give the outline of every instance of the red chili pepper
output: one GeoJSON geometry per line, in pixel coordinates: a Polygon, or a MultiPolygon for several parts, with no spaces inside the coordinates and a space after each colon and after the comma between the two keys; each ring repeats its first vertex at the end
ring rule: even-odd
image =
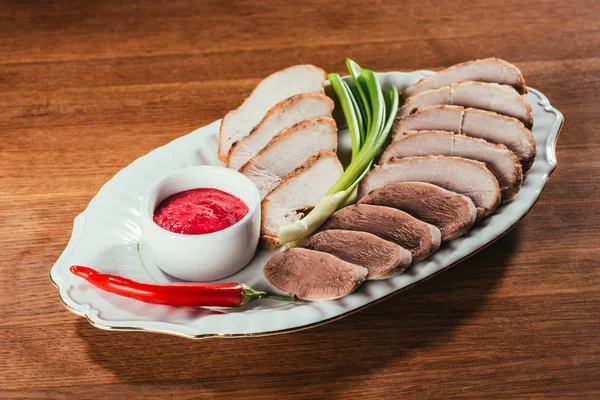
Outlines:
{"type": "Polygon", "coordinates": [[[70,267],[71,273],[83,278],[95,286],[103,290],[126,297],[149,303],[173,306],[190,306],[194,307],[201,306],[238,307],[260,298],[269,298],[290,301],[296,301],[295,297],[273,295],[266,292],[255,290],[246,285],[234,282],[222,283],[194,283],[190,282],[165,284],[161,285],[141,283],[115,275],[101,273],[89,267],[75,265],[70,267]]]}

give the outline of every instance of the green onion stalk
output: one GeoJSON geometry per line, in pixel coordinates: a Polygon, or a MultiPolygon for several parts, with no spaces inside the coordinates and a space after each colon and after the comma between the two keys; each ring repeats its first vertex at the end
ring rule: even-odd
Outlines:
{"type": "Polygon", "coordinates": [[[328,73],[328,78],[338,99],[345,117],[350,135],[352,148],[351,162],[341,176],[326,194],[304,218],[292,224],[282,227],[280,231],[280,238],[288,247],[292,247],[317,230],[335,211],[344,206],[356,202],[357,185],[370,169],[376,156],[390,133],[399,106],[399,97],[397,89],[392,86],[385,96],[382,88],[373,71],[362,68],[351,59],[347,59],[346,63],[353,85],[352,87],[336,73],[328,73]]]}

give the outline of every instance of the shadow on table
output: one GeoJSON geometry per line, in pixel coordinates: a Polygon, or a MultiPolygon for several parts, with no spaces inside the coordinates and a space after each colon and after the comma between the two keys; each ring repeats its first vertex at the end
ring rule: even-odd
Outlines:
{"type": "Polygon", "coordinates": [[[190,390],[206,396],[239,393],[250,389],[270,399],[293,394],[291,387],[300,394],[309,393],[311,389],[328,387],[328,397],[335,397],[335,391],[347,387],[340,383],[362,378],[394,361],[396,365],[420,347],[430,346],[447,339],[455,327],[466,322],[485,301],[486,297],[499,282],[517,243],[520,230],[518,226],[498,242],[451,269],[432,279],[377,305],[336,322],[320,327],[295,333],[265,337],[233,339],[213,339],[194,341],[163,335],[120,332],[105,332],[92,327],[81,318],[76,328],[80,337],[86,342],[89,357],[99,365],[115,374],[122,383],[148,382],[165,390],[172,385],[173,390],[190,390]]]}

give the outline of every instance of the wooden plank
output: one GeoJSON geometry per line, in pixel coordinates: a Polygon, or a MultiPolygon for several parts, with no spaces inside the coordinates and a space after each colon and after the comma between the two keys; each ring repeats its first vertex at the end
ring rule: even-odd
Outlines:
{"type": "Polygon", "coordinates": [[[423,1],[418,3],[303,1],[302,5],[249,1],[92,2],[76,1],[5,1],[0,8],[0,239],[0,397],[10,399],[174,398],[179,399],[244,397],[248,399],[349,398],[461,398],[600,399],[600,280],[598,235],[600,223],[600,109],[596,101],[600,90],[600,4],[596,1],[423,1]],[[223,116],[226,111],[237,106],[263,75],[295,63],[314,63],[329,71],[343,72],[347,55],[378,71],[442,68],[467,59],[497,56],[519,64],[529,85],[543,91],[567,119],[557,147],[558,167],[536,206],[505,238],[450,270],[402,294],[342,320],[317,328],[288,335],[230,340],[191,341],[162,335],[100,331],[64,309],[47,273],[68,242],[74,218],[108,179],[135,159],[157,147],[223,116]]]}

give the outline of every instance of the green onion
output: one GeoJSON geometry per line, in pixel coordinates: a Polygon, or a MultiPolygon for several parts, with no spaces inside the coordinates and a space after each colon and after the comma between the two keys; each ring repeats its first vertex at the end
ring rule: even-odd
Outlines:
{"type": "Polygon", "coordinates": [[[331,84],[338,97],[345,116],[346,116],[348,128],[350,132],[352,149],[352,160],[354,160],[360,150],[361,144],[361,139],[363,135],[360,131],[363,129],[362,122],[359,122],[359,114],[356,113],[356,109],[352,100],[353,98],[348,85],[336,74],[330,74],[329,77],[331,84]]]}
{"type": "Polygon", "coordinates": [[[350,58],[346,62],[353,84],[352,88],[337,73],[330,73],[328,77],[337,96],[347,122],[351,137],[352,149],[352,158],[350,164],[339,179],[313,209],[302,219],[292,224],[282,227],[280,231],[280,240],[289,247],[295,245],[318,229],[337,209],[350,204],[356,200],[357,185],[370,169],[377,154],[389,135],[394,120],[397,112],[399,101],[398,91],[394,87],[390,88],[388,96],[384,97],[383,91],[373,71],[362,68],[350,58]]]}
{"type": "Polygon", "coordinates": [[[365,91],[364,90],[364,83],[361,79],[362,70],[360,66],[355,62],[347,57],[346,64],[351,76],[354,83],[354,87],[358,89],[357,90],[362,100],[363,101],[359,103],[363,105],[361,109],[363,114],[365,115],[365,119],[367,122],[371,120],[371,109],[367,105],[369,104],[369,100],[365,91]]]}

